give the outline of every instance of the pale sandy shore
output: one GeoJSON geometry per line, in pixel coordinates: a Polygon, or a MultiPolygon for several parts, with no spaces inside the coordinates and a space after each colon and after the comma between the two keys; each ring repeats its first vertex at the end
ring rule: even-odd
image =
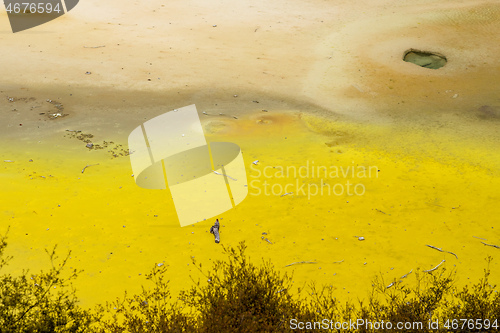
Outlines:
{"type": "Polygon", "coordinates": [[[205,112],[232,114],[267,109],[313,111],[333,118],[375,123],[391,123],[399,120],[421,125],[440,124],[471,137],[483,134],[490,139],[500,116],[498,96],[499,46],[495,41],[500,30],[499,7],[494,1],[426,1],[418,3],[381,1],[330,1],[262,2],[196,1],[186,4],[180,1],[164,4],[159,1],[125,3],[118,1],[84,1],[68,14],[44,25],[16,34],[11,33],[6,12],[0,15],[0,40],[4,51],[0,67],[2,74],[0,85],[2,108],[11,109],[7,97],[34,98],[39,102],[49,99],[65,105],[65,117],[54,124],[45,121],[53,108],[43,104],[47,117],[40,117],[37,107],[25,112],[1,112],[2,135],[17,137],[33,131],[19,128],[20,123],[36,122],[40,135],[46,135],[74,125],[94,127],[96,121],[104,131],[111,129],[126,136],[143,113],[153,116],[178,107],[195,103],[205,112]],[[438,70],[430,70],[402,61],[403,53],[410,48],[439,52],[448,58],[448,65],[438,70]]]}
{"type": "MultiPolygon", "coordinates": [[[[228,213],[226,220],[241,223],[225,232],[232,237],[231,246],[249,238],[254,259],[268,255],[281,266],[301,259],[328,262],[321,272],[337,279],[340,293],[364,296],[371,276],[395,268],[403,274],[420,265],[440,262],[442,253],[427,252],[425,241],[444,244],[451,251],[460,246],[468,246],[460,255],[463,272],[474,278],[482,274],[482,260],[490,248],[475,248],[478,236],[500,244],[498,229],[490,217],[499,212],[497,206],[500,162],[498,156],[500,109],[500,43],[500,7],[496,1],[318,1],[148,1],[138,2],[83,0],[70,13],[44,25],[13,35],[5,12],[0,13],[1,72],[0,91],[1,160],[15,161],[1,165],[6,188],[2,194],[2,226],[11,225],[13,253],[35,270],[42,267],[43,249],[57,243],[76,252],[73,264],[88,271],[79,286],[86,304],[102,302],[142,283],[141,277],[153,263],[169,258],[171,267],[179,272],[171,282],[179,290],[187,280],[189,256],[195,256],[205,263],[222,255],[205,250],[214,242],[205,236],[206,224],[195,227],[196,233],[152,218],[163,206],[138,204],[138,200],[154,199],[154,194],[139,192],[130,181],[130,166],[126,156],[111,160],[107,151],[89,153],[79,141],[68,137],[67,129],[92,133],[97,141],[111,141],[125,149],[129,132],[148,119],[178,107],[196,104],[208,134],[214,139],[229,138],[247,150],[252,160],[268,156],[268,163],[301,165],[307,157],[350,164],[352,160],[384,166],[391,176],[373,184],[374,197],[359,201],[359,210],[343,201],[341,208],[326,197],[312,204],[302,201],[251,202],[237,212],[228,213]],[[401,60],[410,48],[443,53],[449,62],[439,70],[426,69],[401,60]],[[312,228],[306,221],[314,214],[321,222],[330,220],[330,208],[339,214],[334,220],[349,221],[341,227],[312,228]],[[298,243],[277,242],[272,251],[261,241],[260,234],[271,229],[275,240],[289,237],[298,243]],[[57,203],[68,201],[70,208],[49,222],[57,203]],[[379,243],[353,241],[353,232],[365,232],[379,243]],[[52,183],[26,183],[38,175],[56,175],[52,183]],[[306,117],[311,114],[339,123],[334,126],[306,117]],[[82,175],[81,167],[98,162],[98,166],[82,175]],[[404,221],[415,235],[410,238],[399,222],[404,221]],[[185,244],[186,237],[193,237],[200,248],[185,244]],[[325,233],[335,246],[322,246],[325,233]],[[405,197],[416,185],[418,190],[410,200],[405,197]],[[346,258],[344,267],[330,263],[346,258]],[[255,128],[256,124],[270,124],[269,129],[255,128]],[[78,221],[72,229],[64,223],[78,221]],[[451,207],[467,207],[464,213],[451,207]],[[258,211],[265,202],[265,215],[258,211]],[[414,199],[414,206],[403,206],[414,199]]],[[[297,281],[302,282],[319,275],[317,267],[298,268],[297,281]]],[[[17,262],[12,268],[20,270],[24,262],[17,262]]]]}
{"type": "Polygon", "coordinates": [[[34,90],[47,89],[65,101],[70,101],[69,93],[95,87],[104,91],[132,91],[157,92],[164,96],[166,108],[179,92],[189,91],[191,99],[200,94],[207,100],[239,94],[267,95],[278,100],[295,100],[312,104],[329,111],[360,118],[383,114],[392,116],[425,111],[429,105],[440,106],[440,111],[473,113],[482,105],[499,100],[493,100],[498,88],[498,44],[494,42],[499,30],[499,9],[495,1],[426,1],[417,3],[392,1],[317,1],[267,2],[194,1],[187,4],[178,0],[167,4],[157,1],[126,3],[119,1],[89,1],[81,3],[67,15],[37,28],[12,35],[5,12],[1,15],[0,25],[3,54],[1,66],[3,90],[21,88],[34,90]],[[448,57],[449,63],[439,71],[427,70],[401,60],[404,52],[411,48],[439,52],[448,57]]]}

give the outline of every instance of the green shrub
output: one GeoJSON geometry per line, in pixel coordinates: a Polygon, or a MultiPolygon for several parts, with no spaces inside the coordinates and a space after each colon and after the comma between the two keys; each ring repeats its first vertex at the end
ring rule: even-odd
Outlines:
{"type": "MultiPolygon", "coordinates": [[[[141,294],[113,304],[116,312],[112,320],[107,322],[107,329],[114,332],[292,332],[290,320],[295,319],[299,322],[317,323],[316,329],[304,329],[300,331],[316,332],[325,319],[340,322],[355,322],[360,319],[366,322],[421,323],[421,326],[397,330],[403,332],[426,332],[437,331],[428,322],[440,320],[440,331],[448,331],[442,327],[447,321],[464,318],[480,318],[493,320],[498,317],[500,304],[498,294],[488,282],[489,269],[485,270],[485,277],[478,284],[458,290],[453,284],[455,272],[448,273],[444,268],[431,272],[416,272],[405,280],[397,281],[389,288],[380,276],[373,281],[371,294],[366,301],[340,303],[335,297],[335,290],[332,286],[318,287],[310,283],[307,295],[300,288],[294,294],[291,276],[277,272],[269,261],[255,266],[245,254],[246,246],[242,243],[236,248],[222,248],[228,259],[215,261],[212,267],[206,271],[192,258],[193,263],[204,277],[203,281],[194,281],[193,286],[180,294],[176,301],[163,303],[159,306],[140,306],[144,301],[171,299],[167,285],[161,277],[167,273],[166,269],[155,268],[149,277],[155,287],[151,290],[143,289],[141,294]],[[415,283],[404,284],[409,279],[414,279],[415,283]]],[[[367,325],[355,329],[349,328],[331,331],[375,332],[396,331],[395,327],[386,330],[367,325]]]]}
{"type": "MultiPolygon", "coordinates": [[[[83,332],[90,324],[98,319],[89,312],[80,308],[77,304],[77,299],[70,283],[80,273],[74,269],[67,277],[63,277],[63,272],[70,254],[63,260],[58,263],[58,259],[56,255],[56,247],[51,251],[46,251],[49,256],[51,267],[48,271],[30,275],[28,271],[24,271],[21,275],[15,277],[9,274],[0,275],[0,332],[83,332]]],[[[0,236],[0,270],[6,265],[11,258],[4,258],[3,253],[7,244],[5,236],[0,236]]]]}
{"type": "Polygon", "coordinates": [[[194,318],[183,313],[178,302],[172,300],[169,289],[168,281],[165,281],[166,267],[155,265],[151,273],[146,275],[146,279],[152,283],[152,289],[148,289],[143,286],[140,294],[129,297],[126,293],[124,298],[107,304],[106,308],[101,307],[100,311],[105,309],[108,313],[109,319],[101,320],[101,324],[99,328],[94,330],[97,332],[129,332],[133,333],[144,332],[178,332],[191,331],[194,326],[194,318]]]}
{"type": "Polygon", "coordinates": [[[491,331],[496,331],[500,330],[500,293],[495,290],[496,286],[489,283],[490,270],[489,266],[492,260],[492,257],[486,258],[487,263],[487,267],[484,271],[484,276],[478,283],[473,285],[470,287],[466,285],[461,291],[455,291],[453,302],[451,302],[445,306],[444,315],[451,320],[470,319],[474,320],[479,319],[483,320],[488,319],[492,321],[497,318],[498,322],[498,329],[491,329],[491,331]]]}
{"type": "Polygon", "coordinates": [[[291,318],[299,318],[308,312],[301,301],[293,298],[290,292],[292,287],[291,277],[286,274],[282,275],[274,269],[270,262],[264,262],[259,266],[252,264],[244,254],[246,247],[243,242],[236,249],[223,247],[223,251],[229,259],[225,261],[216,261],[212,269],[205,273],[202,269],[202,264],[198,265],[193,261],[205,278],[207,283],[196,282],[189,291],[181,293],[180,297],[190,307],[197,310],[193,313],[197,319],[197,329],[202,332],[266,332],[282,330],[289,325],[285,322],[291,318]]]}

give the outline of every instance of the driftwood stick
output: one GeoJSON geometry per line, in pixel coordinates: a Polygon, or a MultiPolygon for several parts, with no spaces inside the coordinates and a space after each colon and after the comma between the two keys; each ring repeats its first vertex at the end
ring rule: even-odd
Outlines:
{"type": "Polygon", "coordinates": [[[489,246],[500,249],[500,246],[492,244],[488,244],[483,242],[480,242],[486,246],[489,246]]]}
{"type": "Polygon", "coordinates": [[[264,237],[265,236],[261,236],[261,239],[266,241],[270,244],[273,244],[269,239],[264,237]]]}
{"type": "Polygon", "coordinates": [[[445,262],[444,258],[438,265],[433,268],[429,270],[425,270],[422,272],[431,272],[435,270],[445,262]]]}
{"type": "Polygon", "coordinates": [[[317,264],[317,262],[309,261],[299,261],[301,262],[296,262],[289,264],[284,267],[286,267],[298,264],[317,264]]]}
{"type": "Polygon", "coordinates": [[[412,270],[406,274],[402,276],[401,277],[400,279],[406,278],[409,274],[411,274],[413,270],[412,270]]]}
{"type": "Polygon", "coordinates": [[[429,245],[425,245],[436,250],[438,250],[438,251],[442,252],[444,251],[440,248],[434,247],[436,246],[429,245]]]}
{"type": "Polygon", "coordinates": [[[455,259],[458,259],[458,257],[455,253],[443,250],[441,249],[443,248],[438,248],[434,246],[430,245],[425,245],[427,246],[434,249],[439,251],[442,252],[448,253],[453,255],[457,258],[455,259]]]}
{"type": "Polygon", "coordinates": [[[392,214],[389,214],[381,210],[377,209],[374,209],[379,212],[390,216],[392,214]]]}
{"type": "Polygon", "coordinates": [[[395,285],[396,283],[401,282],[403,281],[401,280],[405,278],[410,274],[411,274],[413,270],[411,270],[411,271],[404,275],[400,277],[399,281],[393,280],[395,281],[391,283],[385,288],[387,289],[395,285]]]}
{"type": "Polygon", "coordinates": [[[458,257],[455,253],[448,251],[443,251],[445,252],[453,255],[457,258],[455,259],[458,259],[458,257]]]}
{"type": "Polygon", "coordinates": [[[86,169],[87,168],[91,166],[95,166],[100,164],[93,164],[91,165],[87,165],[82,169],[81,173],[85,173],[84,172],[86,169]]]}

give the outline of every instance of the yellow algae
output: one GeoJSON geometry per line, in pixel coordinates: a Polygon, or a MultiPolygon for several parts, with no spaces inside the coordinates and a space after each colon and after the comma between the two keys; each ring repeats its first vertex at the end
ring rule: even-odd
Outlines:
{"type": "MultiPolygon", "coordinates": [[[[482,277],[483,259],[490,254],[497,260],[497,249],[485,246],[476,237],[487,239],[487,243],[500,244],[500,236],[495,218],[498,214],[499,162],[492,147],[472,137],[454,137],[451,132],[430,131],[423,127],[410,128],[337,121],[299,112],[270,111],[246,113],[237,119],[225,118],[214,122],[210,117],[202,120],[209,141],[231,141],[241,146],[246,164],[249,195],[239,206],[220,215],[222,244],[233,246],[244,240],[248,246],[247,253],[256,262],[268,257],[282,271],[293,271],[297,288],[311,282],[333,285],[340,299],[367,297],[373,277],[381,273],[388,282],[417,268],[432,269],[444,259],[446,269],[457,269],[459,285],[482,277]],[[448,253],[437,251],[425,245],[431,245],[456,254],[458,259],[448,253]],[[310,261],[318,264],[285,266],[300,261],[310,261]]],[[[135,185],[128,157],[111,158],[107,151],[89,151],[81,142],[68,138],[60,139],[56,150],[45,144],[36,151],[20,143],[2,149],[2,154],[14,162],[2,162],[3,189],[0,199],[3,205],[2,226],[10,225],[8,253],[15,257],[5,272],[15,273],[25,268],[35,271],[48,265],[48,259],[43,250],[57,245],[61,256],[71,249],[70,267],[85,270],[75,284],[83,305],[90,306],[121,296],[125,290],[136,293],[145,281],[143,277],[155,264],[162,263],[169,266],[169,280],[174,294],[190,286],[192,277],[197,280],[201,275],[192,267],[191,256],[207,268],[213,260],[222,258],[221,249],[208,231],[215,219],[180,228],[168,190],[144,190],[135,185]]],[[[493,273],[499,268],[495,259],[491,266],[493,273]]]]}

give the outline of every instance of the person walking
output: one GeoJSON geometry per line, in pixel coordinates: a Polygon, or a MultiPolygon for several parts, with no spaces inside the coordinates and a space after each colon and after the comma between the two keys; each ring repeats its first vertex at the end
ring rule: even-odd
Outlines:
{"type": "Polygon", "coordinates": [[[215,243],[219,243],[220,241],[219,229],[220,225],[218,219],[216,219],[216,221],[214,225],[210,228],[210,233],[214,234],[215,238],[215,243]]]}

